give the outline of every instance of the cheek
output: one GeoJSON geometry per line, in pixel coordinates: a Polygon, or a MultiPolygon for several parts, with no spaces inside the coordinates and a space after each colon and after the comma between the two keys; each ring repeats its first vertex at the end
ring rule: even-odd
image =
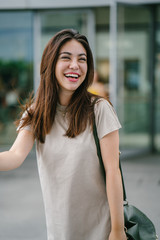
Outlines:
{"type": "Polygon", "coordinates": [[[68,66],[68,64],[67,63],[57,62],[55,69],[55,71],[57,74],[62,73],[63,73],[68,66]]]}
{"type": "Polygon", "coordinates": [[[84,64],[80,66],[81,70],[83,73],[83,74],[87,74],[88,69],[88,65],[86,64],[84,64]]]}

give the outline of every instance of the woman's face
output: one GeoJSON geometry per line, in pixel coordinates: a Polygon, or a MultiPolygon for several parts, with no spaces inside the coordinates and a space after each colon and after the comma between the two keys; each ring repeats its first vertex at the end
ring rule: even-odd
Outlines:
{"type": "Polygon", "coordinates": [[[85,49],[82,44],[77,41],[73,39],[67,42],[61,47],[55,69],[55,75],[59,85],[60,89],[60,94],[66,93],[72,95],[76,89],[80,86],[85,79],[87,72],[87,54],[85,49]]]}

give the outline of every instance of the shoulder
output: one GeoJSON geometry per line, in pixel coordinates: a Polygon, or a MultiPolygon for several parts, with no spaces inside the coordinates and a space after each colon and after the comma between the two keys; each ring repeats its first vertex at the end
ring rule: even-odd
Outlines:
{"type": "Polygon", "coordinates": [[[33,115],[35,111],[35,104],[34,103],[29,106],[25,107],[22,113],[22,118],[23,118],[33,115]]]}
{"type": "Polygon", "coordinates": [[[101,98],[99,99],[98,99],[94,105],[95,123],[96,123],[98,135],[100,139],[105,135],[111,132],[119,129],[120,127],[121,129],[121,125],[117,116],[116,112],[111,104],[108,100],[101,98]]]}
{"type": "Polygon", "coordinates": [[[32,120],[34,112],[35,111],[34,104],[33,104],[27,108],[24,108],[22,112],[21,111],[21,116],[19,120],[18,120],[16,124],[17,126],[17,131],[19,131],[21,129],[25,129],[30,131],[32,130],[31,126],[32,124],[32,120]]]}
{"type": "Polygon", "coordinates": [[[95,113],[96,114],[100,113],[102,110],[102,112],[104,111],[106,113],[111,111],[111,112],[113,111],[115,113],[114,107],[112,105],[108,100],[103,98],[98,98],[100,99],[94,100],[96,101],[94,105],[94,109],[95,113]]]}

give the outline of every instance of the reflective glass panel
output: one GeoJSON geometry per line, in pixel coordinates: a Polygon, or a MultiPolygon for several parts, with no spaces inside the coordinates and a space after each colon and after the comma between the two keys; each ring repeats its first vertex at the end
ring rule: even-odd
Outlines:
{"type": "Polygon", "coordinates": [[[121,131],[121,143],[123,148],[130,151],[136,151],[149,150],[150,146],[150,122],[151,124],[150,112],[151,88],[149,66],[149,51],[150,29],[150,12],[148,7],[142,6],[129,6],[120,4],[118,7],[117,23],[118,29],[118,72],[117,76],[118,86],[117,92],[118,92],[117,110],[120,117],[123,128],[121,131]]]}
{"type": "Polygon", "coordinates": [[[68,10],[64,11],[62,10],[60,11],[52,11],[44,12],[40,13],[41,36],[41,51],[43,51],[46,44],[53,35],[59,31],[65,29],[69,28],[78,30],[80,33],[86,35],[87,33],[87,15],[86,11],[75,11],[68,10]]]}
{"type": "Polygon", "coordinates": [[[96,48],[96,52],[95,71],[95,75],[93,84],[91,88],[92,92],[101,96],[106,97],[109,95],[109,15],[110,11],[109,7],[100,7],[95,9],[94,8],[95,19],[96,39],[96,45],[95,43],[96,48]]]}
{"type": "Polygon", "coordinates": [[[156,132],[155,139],[156,148],[160,153],[160,6],[157,6],[156,23],[156,46],[155,67],[155,105],[156,103],[155,110],[156,111],[155,118],[155,134],[156,132]]]}
{"type": "Polygon", "coordinates": [[[32,71],[33,65],[33,55],[32,32],[32,12],[0,12],[0,145],[7,145],[12,143],[16,136],[15,126],[13,122],[18,118],[19,109],[19,105],[18,101],[21,99],[26,100],[24,99],[28,96],[28,92],[32,89],[33,83],[33,75],[32,71]]]}

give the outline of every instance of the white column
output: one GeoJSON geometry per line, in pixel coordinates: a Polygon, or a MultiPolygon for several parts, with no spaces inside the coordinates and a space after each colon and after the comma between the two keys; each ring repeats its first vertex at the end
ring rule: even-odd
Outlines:
{"type": "Polygon", "coordinates": [[[110,68],[109,83],[109,88],[110,100],[116,109],[117,101],[117,4],[115,0],[112,0],[110,3],[110,39],[109,44],[110,42],[109,51],[110,68]]]}
{"type": "Polygon", "coordinates": [[[40,79],[40,69],[41,53],[41,29],[40,18],[39,13],[35,13],[34,15],[33,32],[33,58],[34,62],[33,66],[34,76],[34,91],[36,92],[39,85],[40,79]]]}
{"type": "Polygon", "coordinates": [[[88,10],[87,13],[87,32],[88,38],[90,45],[90,46],[92,50],[94,61],[94,65],[96,65],[95,58],[96,60],[96,49],[95,51],[96,45],[95,47],[96,42],[95,38],[96,36],[95,21],[95,16],[93,11],[92,10],[88,10]]]}

